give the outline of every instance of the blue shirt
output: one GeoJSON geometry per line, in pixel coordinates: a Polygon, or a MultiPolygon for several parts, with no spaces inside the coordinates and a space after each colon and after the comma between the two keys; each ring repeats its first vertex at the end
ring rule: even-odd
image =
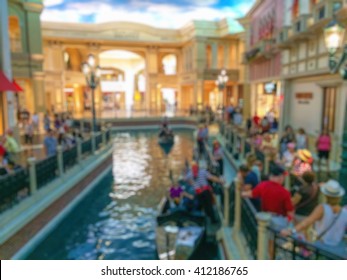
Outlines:
{"type": "Polygon", "coordinates": [[[57,146],[58,144],[56,138],[48,136],[44,138],[44,145],[46,149],[47,153],[47,156],[52,156],[56,154],[57,152],[57,146]]]}
{"type": "Polygon", "coordinates": [[[247,185],[251,185],[252,187],[252,189],[256,187],[259,183],[259,180],[257,174],[253,171],[251,170],[246,176],[244,180],[244,184],[247,185]]]}

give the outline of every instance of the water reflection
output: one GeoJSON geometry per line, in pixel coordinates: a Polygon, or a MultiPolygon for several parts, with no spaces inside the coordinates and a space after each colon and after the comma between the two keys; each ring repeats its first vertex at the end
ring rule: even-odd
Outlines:
{"type": "Polygon", "coordinates": [[[185,158],[191,159],[193,146],[192,132],[184,132],[176,135],[175,144],[168,157],[157,143],[157,135],[148,133],[127,133],[119,134],[114,138],[113,171],[113,179],[112,177],[98,185],[94,191],[85,199],[31,255],[28,259],[152,259],[156,258],[155,249],[155,221],[157,206],[161,199],[166,193],[170,182],[168,169],[172,169],[174,175],[178,176],[184,165],[185,158]]]}

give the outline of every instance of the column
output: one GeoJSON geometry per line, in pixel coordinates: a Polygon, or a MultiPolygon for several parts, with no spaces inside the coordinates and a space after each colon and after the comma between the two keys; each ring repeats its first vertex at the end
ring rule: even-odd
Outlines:
{"type": "Polygon", "coordinates": [[[194,102],[198,107],[202,105],[203,105],[203,98],[204,84],[204,80],[197,80],[194,85],[194,102]]]}
{"type": "Polygon", "coordinates": [[[261,212],[256,215],[258,226],[258,238],[257,259],[260,260],[267,260],[268,258],[268,225],[270,224],[271,218],[271,214],[262,212],[261,212]]]}
{"type": "Polygon", "coordinates": [[[230,52],[230,44],[225,44],[224,47],[224,66],[223,64],[224,69],[229,69],[230,52]]]}
{"type": "Polygon", "coordinates": [[[200,72],[203,72],[206,67],[206,61],[207,57],[206,52],[206,45],[204,41],[198,40],[195,44],[195,58],[196,64],[194,70],[196,70],[200,72]]]}
{"type": "Polygon", "coordinates": [[[42,41],[41,26],[40,15],[43,9],[43,4],[36,1],[28,1],[23,4],[27,19],[26,24],[27,50],[27,52],[30,56],[30,67],[36,70],[31,74],[33,75],[32,84],[34,103],[34,111],[41,112],[45,112],[47,108],[46,107],[46,102],[44,86],[43,57],[42,41]]]}
{"type": "Polygon", "coordinates": [[[152,110],[157,110],[158,108],[157,104],[158,102],[157,98],[158,92],[157,87],[158,61],[158,48],[154,46],[147,48],[145,56],[146,70],[146,102],[147,110],[151,109],[152,110]]]}
{"type": "MultiPolygon", "coordinates": [[[[12,80],[12,72],[11,57],[9,37],[8,28],[9,30],[8,21],[8,0],[0,0],[0,22],[1,20],[0,29],[0,68],[4,73],[6,77],[10,80],[12,80]]],[[[15,103],[13,92],[6,92],[5,104],[3,104],[5,112],[4,111],[5,126],[12,127],[16,126],[16,119],[14,101],[15,103]]]]}
{"type": "Polygon", "coordinates": [[[218,47],[217,43],[212,43],[212,67],[210,68],[214,69],[218,69],[217,65],[218,63],[218,47]]]}
{"type": "MultiPolygon", "coordinates": [[[[291,13],[292,5],[293,0],[285,0],[284,6],[283,21],[283,25],[284,27],[288,27],[291,26],[292,16],[292,11],[291,13]]],[[[310,1],[305,0],[308,2],[310,1]]]]}

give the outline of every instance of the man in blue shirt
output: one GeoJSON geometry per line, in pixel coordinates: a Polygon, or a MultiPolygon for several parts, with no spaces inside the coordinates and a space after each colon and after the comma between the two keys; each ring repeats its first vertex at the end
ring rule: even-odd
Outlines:
{"type": "Polygon", "coordinates": [[[44,140],[44,147],[46,156],[49,157],[57,154],[57,148],[58,144],[57,140],[54,135],[54,133],[52,129],[48,129],[47,134],[44,140]]]}
{"type": "MultiPolygon", "coordinates": [[[[241,165],[239,169],[239,173],[242,180],[243,180],[243,184],[242,191],[248,191],[254,189],[260,182],[257,174],[246,165],[241,165]]],[[[260,203],[259,199],[251,199],[252,202],[255,208],[259,211],[260,209],[260,203]]]]}

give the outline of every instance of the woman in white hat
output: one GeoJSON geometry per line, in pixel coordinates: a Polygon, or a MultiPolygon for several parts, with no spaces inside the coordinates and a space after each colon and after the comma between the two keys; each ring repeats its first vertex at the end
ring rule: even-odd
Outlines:
{"type": "Polygon", "coordinates": [[[284,230],[280,233],[285,236],[298,232],[302,232],[310,226],[314,224],[317,235],[315,245],[326,250],[328,250],[335,254],[337,254],[347,258],[347,243],[343,241],[347,225],[347,209],[340,206],[341,200],[345,193],[344,189],[336,180],[330,180],[323,184],[320,189],[326,199],[326,203],[318,205],[310,215],[296,226],[293,230],[284,230]]]}

